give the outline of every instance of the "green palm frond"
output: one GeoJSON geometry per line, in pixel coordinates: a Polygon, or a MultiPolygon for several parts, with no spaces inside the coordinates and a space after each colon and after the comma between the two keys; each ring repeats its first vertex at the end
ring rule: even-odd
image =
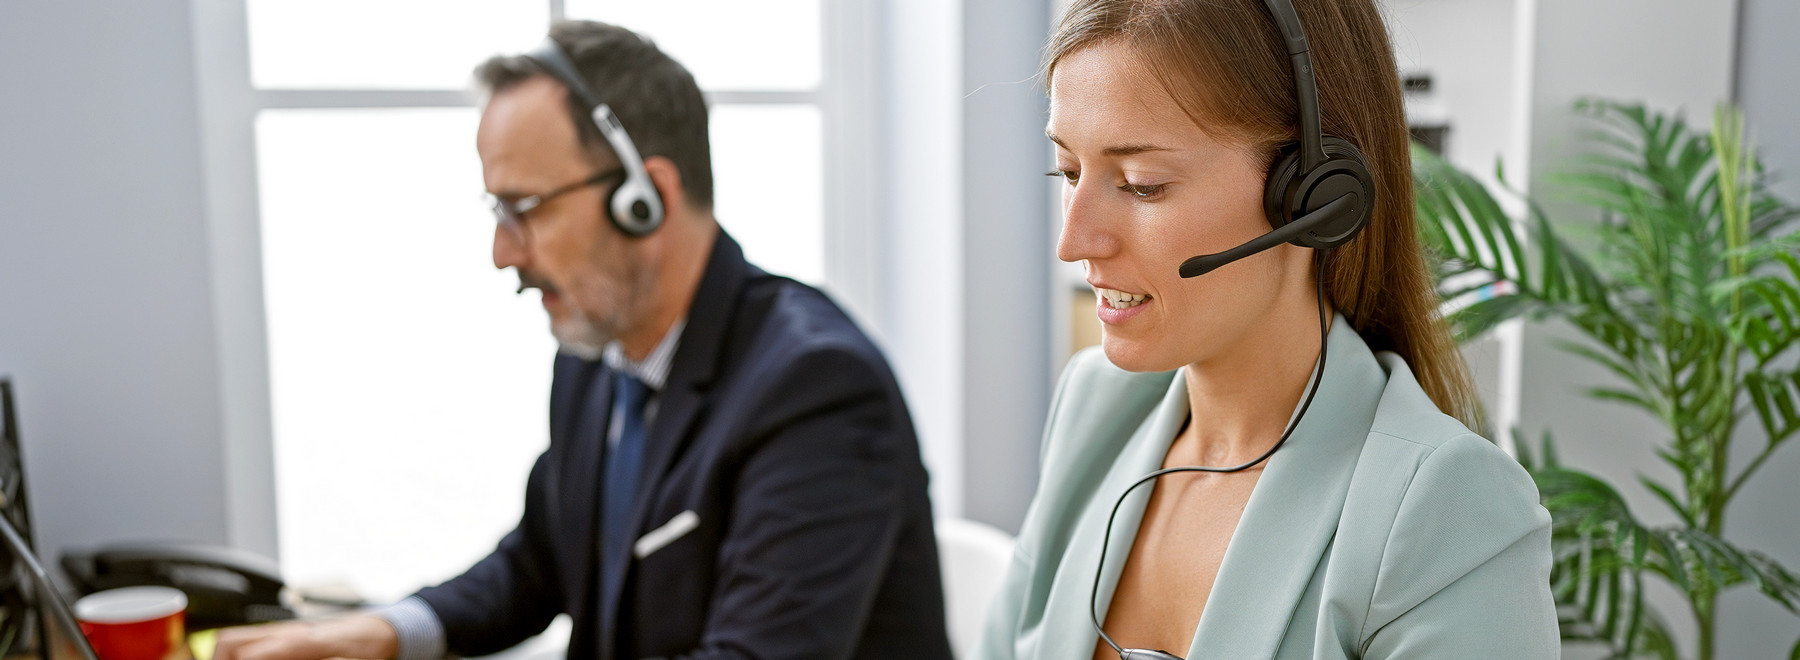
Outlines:
{"type": "Polygon", "coordinates": [[[1483,184],[1417,144],[1412,147],[1416,210],[1424,243],[1433,256],[1439,281],[1462,281],[1442,291],[1447,301],[1474,296],[1482,298],[1453,311],[1448,318],[1460,341],[1473,338],[1512,318],[1544,314],[1561,307],[1567,314],[1597,309],[1595,325],[1611,325],[1604,285],[1588,261],[1558,237],[1543,214],[1534,208],[1527,225],[1513,220],[1483,184]]]}
{"type": "Polygon", "coordinates": [[[1551,582],[1563,640],[1603,644],[1614,658],[1653,657],[1671,660],[1678,657],[1662,619],[1643,602],[1643,575],[1650,535],[1632,515],[1622,496],[1605,482],[1585,473],[1561,467],[1551,435],[1546,432],[1536,450],[1515,429],[1513,433],[1519,460],[1530,472],[1552,517],[1553,559],[1551,582]]]}
{"type": "Polygon", "coordinates": [[[1658,575],[1686,594],[1710,594],[1741,584],[1752,586],[1789,610],[1800,614],[1800,579],[1761,553],[1743,550],[1724,540],[1688,525],[1649,528],[1636,521],[1620,494],[1603,480],[1583,472],[1562,467],[1539,467],[1531,471],[1546,505],[1553,513],[1554,560],[1552,582],[1566,639],[1607,643],[1620,658],[1656,653],[1657,639],[1667,639],[1667,630],[1643,601],[1643,576],[1646,572],[1658,575]]]}
{"type": "Polygon", "coordinates": [[[1662,658],[1676,657],[1663,621],[1643,602],[1643,581],[1652,535],[1634,520],[1620,495],[1605,482],[1581,472],[1558,467],[1540,467],[1531,472],[1552,515],[1553,557],[1551,583],[1557,606],[1560,627],[1564,640],[1605,643],[1614,657],[1636,657],[1648,654],[1662,658]]]}
{"type": "Polygon", "coordinates": [[[1800,211],[1770,195],[1739,113],[1724,109],[1715,115],[1710,132],[1690,126],[1680,116],[1607,101],[1583,101],[1576,109],[1591,120],[1577,169],[1548,178],[1556,197],[1598,211],[1598,222],[1551,223],[1535,200],[1510,193],[1504,205],[1482,184],[1415,144],[1413,164],[1421,239],[1432,253],[1448,319],[1461,341],[1475,337],[1512,318],[1562,318],[1582,333],[1581,340],[1556,342],[1559,349],[1602,367],[1618,380],[1585,389],[1591,397],[1641,410],[1659,420],[1669,434],[1655,452],[1680,478],[1668,483],[1640,477],[1640,484],[1680,517],[1680,525],[1651,528],[1639,524],[1614,488],[1592,475],[1558,464],[1547,433],[1538,458],[1525,443],[1514,443],[1553,518],[1553,583],[1565,637],[1606,643],[1616,657],[1677,657],[1665,627],[1641,602],[1646,573],[1686,593],[1700,629],[1699,658],[1711,659],[1717,593],[1734,586],[1749,585],[1790,611],[1800,613],[1800,580],[1760,553],[1739,549],[1722,538],[1726,505],[1778,447],[1800,434],[1800,371],[1791,368],[1800,353],[1800,234],[1792,223],[1800,211]],[[1732,474],[1732,443],[1737,424],[1753,417],[1767,438],[1747,466],[1732,474]]]}
{"type": "Polygon", "coordinates": [[[1800,235],[1791,235],[1780,240],[1772,240],[1740,250],[1736,255],[1758,266],[1762,272],[1727,279],[1712,285],[1711,294],[1717,301],[1737,300],[1748,307],[1731,328],[1735,340],[1752,351],[1760,368],[1800,344],[1800,257],[1795,256],[1800,249],[1800,235]]]}
{"type": "MultiPolygon", "coordinates": [[[[1775,235],[1777,231],[1784,229],[1794,220],[1800,217],[1800,208],[1789,205],[1776,198],[1766,187],[1759,186],[1754,190],[1751,205],[1751,219],[1749,225],[1750,238],[1758,240],[1769,238],[1775,235]]],[[[1761,173],[1761,166],[1757,165],[1756,173],[1761,173]]]]}
{"type": "Polygon", "coordinates": [[[1741,549],[1700,529],[1682,526],[1672,526],[1649,530],[1650,550],[1645,568],[1666,578],[1674,585],[1689,594],[1709,594],[1742,584],[1753,586],[1791,612],[1800,614],[1795,604],[1800,601],[1800,580],[1763,554],[1741,549]]]}
{"type": "Polygon", "coordinates": [[[1789,371],[1759,370],[1745,375],[1744,388],[1764,432],[1767,441],[1751,461],[1725,488],[1724,497],[1729,501],[1780,446],[1800,433],[1800,370],[1789,371]]]}
{"type": "Polygon", "coordinates": [[[1750,373],[1746,379],[1746,387],[1753,406],[1771,444],[1775,445],[1785,441],[1800,432],[1800,371],[1780,372],[1769,371],[1750,373]]]}

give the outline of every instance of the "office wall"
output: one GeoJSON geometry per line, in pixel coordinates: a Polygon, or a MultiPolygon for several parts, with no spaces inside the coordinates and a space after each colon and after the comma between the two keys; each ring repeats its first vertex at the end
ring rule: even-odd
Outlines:
{"type": "Polygon", "coordinates": [[[1514,78],[1515,0],[1392,0],[1383,3],[1398,65],[1403,73],[1428,73],[1433,77],[1434,94],[1452,120],[1444,156],[1462,169],[1485,176],[1492,173],[1497,158],[1517,159],[1517,155],[1508,153],[1514,122],[1513,88],[1506,83],[1514,78]]]}
{"type": "Polygon", "coordinates": [[[961,12],[958,0],[881,2],[880,99],[877,103],[878,147],[883,153],[876,204],[882,245],[877,280],[882,283],[879,332],[908,400],[932,474],[931,493],[937,515],[961,515],[964,491],[960,428],[964,407],[961,371],[962,289],[960,211],[962,189],[961,146],[961,12]]]}
{"type": "MultiPolygon", "coordinates": [[[[1790,0],[1741,0],[1735,96],[1745,113],[1761,157],[1777,178],[1774,191],[1793,205],[1800,202],[1800,100],[1794,63],[1800,62],[1800,41],[1793,39],[1792,28],[1800,23],[1800,4],[1790,0]]],[[[1767,553],[1792,571],[1800,569],[1800,530],[1792,504],[1800,499],[1800,448],[1790,443],[1766,463],[1758,476],[1745,487],[1728,514],[1727,533],[1734,542],[1767,553]]],[[[1720,657],[1784,657],[1800,637],[1800,621],[1755,592],[1742,589],[1726,594],[1721,605],[1721,636],[1727,640],[1720,657]]],[[[1749,437],[1743,447],[1759,447],[1762,437],[1749,437]]],[[[1738,462],[1747,461],[1747,451],[1739,450],[1738,462]]]]}
{"type": "Polygon", "coordinates": [[[1776,173],[1776,191],[1791,202],[1800,202],[1800,124],[1795,121],[1800,112],[1800,82],[1793,68],[1794,62],[1800,62],[1800,42],[1793,38],[1792,29],[1800,23],[1800,4],[1789,0],[1742,0],[1736,83],[1737,100],[1744,108],[1765,162],[1776,173]]]}
{"type": "Polygon", "coordinates": [[[227,542],[220,400],[202,192],[203,183],[188,0],[137,0],[127,3],[69,3],[52,0],[15,0],[0,4],[0,370],[15,378],[40,549],[53,556],[62,548],[128,538],[174,538],[213,543],[227,542]]]}
{"type": "Polygon", "coordinates": [[[964,516],[1017,531],[1036,486],[1041,429],[1046,418],[1055,374],[1050,371],[1053,240],[1045,220],[1052,213],[1042,173],[1052,161],[1048,142],[1042,135],[1049,107],[1037,70],[1050,23],[1048,3],[1041,0],[989,0],[964,2],[963,131],[963,245],[965,347],[962,366],[966,395],[962,447],[966,458],[964,516]]]}
{"type": "Polygon", "coordinates": [[[1036,485],[1038,444],[1051,393],[1051,235],[1045,224],[1050,212],[1041,174],[1050,156],[1041,132],[1048,106],[1035,75],[1040,50],[1049,30],[1049,6],[1042,0],[882,2],[880,115],[877,119],[883,157],[879,209],[883,234],[881,336],[885,339],[934,467],[932,491],[937,514],[963,516],[1015,532],[1036,485]]]}

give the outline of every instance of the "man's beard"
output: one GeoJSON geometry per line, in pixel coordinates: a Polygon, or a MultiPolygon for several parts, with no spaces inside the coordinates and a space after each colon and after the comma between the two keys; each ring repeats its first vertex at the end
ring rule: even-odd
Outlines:
{"type": "Polygon", "coordinates": [[[555,319],[551,319],[551,331],[558,344],[558,353],[576,357],[586,361],[596,361],[602,356],[604,346],[613,340],[591,322],[579,307],[570,302],[569,307],[570,316],[560,322],[555,319]]]}
{"type": "Polygon", "coordinates": [[[536,288],[542,292],[559,294],[565,307],[565,318],[559,320],[553,316],[550,320],[552,335],[558,343],[558,352],[589,361],[598,360],[602,355],[604,346],[616,338],[592,322],[583,308],[574,300],[573,296],[566,295],[543,279],[525,271],[519,271],[521,293],[528,288],[536,288]]]}

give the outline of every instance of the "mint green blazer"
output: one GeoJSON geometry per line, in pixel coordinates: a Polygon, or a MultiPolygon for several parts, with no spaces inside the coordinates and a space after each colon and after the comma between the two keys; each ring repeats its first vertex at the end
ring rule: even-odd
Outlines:
{"type": "MultiPolygon", "coordinates": [[[[1435,408],[1402,359],[1389,351],[1375,354],[1339,315],[1328,337],[1329,355],[1315,400],[1287,443],[1269,459],[1229,543],[1186,659],[1283,658],[1556,658],[1559,653],[1558,627],[1548,580],[1551,563],[1549,522],[1529,475],[1503,451],[1435,408]]],[[[1116,368],[1095,348],[1075,356],[1065,371],[1045,430],[1039,489],[1027,513],[1005,581],[991,608],[977,657],[989,660],[1089,660],[1097,642],[1088,609],[1107,513],[1120,493],[1134,480],[1158,468],[1190,408],[1181,372],[1132,373],[1116,368]]],[[[1118,513],[1098,586],[1101,620],[1133,543],[1151,488],[1135,489],[1118,513]]]]}

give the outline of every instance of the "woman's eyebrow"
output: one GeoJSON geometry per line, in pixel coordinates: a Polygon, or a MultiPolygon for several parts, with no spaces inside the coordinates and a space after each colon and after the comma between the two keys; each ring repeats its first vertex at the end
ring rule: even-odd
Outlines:
{"type": "MultiPolygon", "coordinates": [[[[1106,147],[1102,150],[1102,154],[1108,156],[1126,156],[1149,152],[1166,151],[1177,151],[1173,148],[1152,144],[1126,144],[1106,147]]],[[[1046,137],[1058,145],[1071,150],[1065,142],[1054,134],[1046,131],[1046,137]]]]}
{"type": "Polygon", "coordinates": [[[1149,144],[1128,144],[1105,147],[1102,152],[1104,155],[1113,156],[1118,156],[1133,155],[1147,152],[1168,151],[1174,151],[1174,149],[1157,145],[1149,144]]]}

